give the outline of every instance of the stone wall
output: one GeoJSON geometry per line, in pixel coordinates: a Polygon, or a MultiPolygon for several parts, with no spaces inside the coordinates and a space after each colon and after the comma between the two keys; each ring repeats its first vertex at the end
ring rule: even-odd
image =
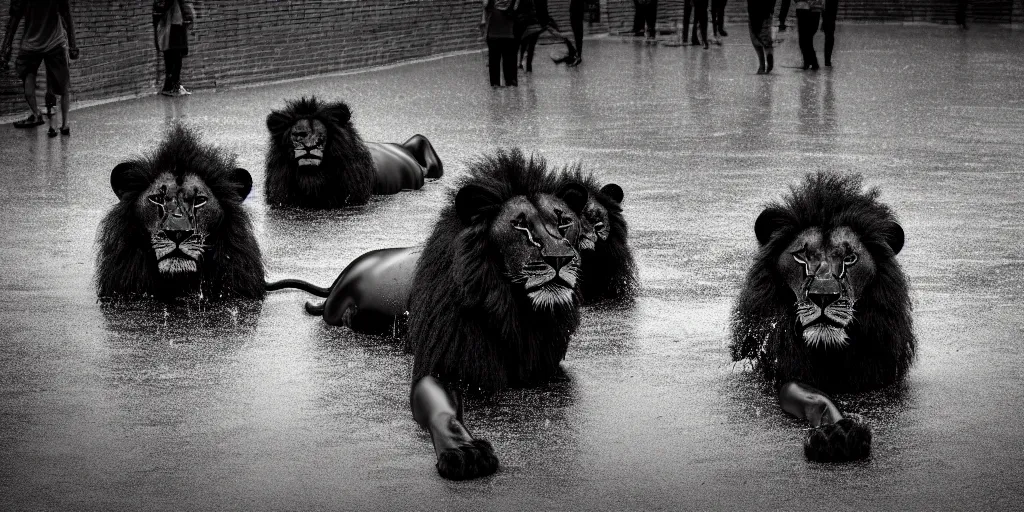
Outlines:
{"type": "MultiPolygon", "coordinates": [[[[391,63],[437,54],[484,47],[479,36],[480,0],[194,0],[197,19],[190,38],[191,48],[183,69],[183,81],[194,89],[217,89],[391,63]]],[[[162,59],[154,48],[150,0],[72,0],[72,14],[83,56],[72,64],[72,91],[74,100],[105,99],[155,93],[162,81],[162,59]]],[[[956,0],[840,0],[840,20],[952,22],[956,0]]],[[[633,20],[633,0],[600,0],[600,22],[586,26],[589,33],[628,32],[633,20]]],[[[970,0],[969,18],[974,22],[1009,23],[1021,18],[1021,0],[970,0]]],[[[0,73],[0,116],[25,111],[20,82],[15,75],[13,70],[0,73]]],[[[668,28],[682,18],[683,0],[659,0],[659,28],[668,28]]],[[[563,30],[569,31],[568,0],[549,0],[550,11],[563,30]]],[[[727,5],[727,20],[731,25],[745,21],[746,1],[730,0],[727,5]]],[[[6,25],[10,0],[0,0],[0,23],[6,25]]]]}

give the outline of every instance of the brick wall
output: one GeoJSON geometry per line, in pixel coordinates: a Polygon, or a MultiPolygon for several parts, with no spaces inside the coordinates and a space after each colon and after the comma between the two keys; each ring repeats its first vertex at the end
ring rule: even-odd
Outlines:
{"type": "MultiPolygon", "coordinates": [[[[193,88],[215,89],[383,64],[446,52],[482,47],[479,37],[480,0],[193,0],[197,18],[190,40],[190,55],[184,63],[183,81],[193,88]]],[[[72,92],[76,101],[155,93],[162,80],[162,60],[154,48],[150,0],[72,0],[72,14],[83,56],[72,64],[72,92]]],[[[840,0],[840,20],[951,22],[957,0],[840,0]]],[[[1023,0],[970,0],[969,17],[972,21],[1005,23],[1021,19],[1023,0]]],[[[627,32],[632,25],[633,0],[600,0],[601,22],[586,25],[586,32],[627,32]]],[[[0,116],[25,111],[20,82],[11,71],[0,73],[0,116]]],[[[658,18],[663,28],[682,18],[683,0],[660,0],[658,18]]],[[[568,0],[549,0],[550,12],[563,30],[569,31],[568,0]]],[[[745,21],[746,1],[728,0],[727,19],[731,24],[745,21]]],[[[0,0],[0,28],[7,23],[10,0],[0,0]]]]}
{"type": "MultiPolygon", "coordinates": [[[[480,47],[478,24],[481,10],[479,0],[193,0],[197,18],[190,39],[190,55],[185,59],[182,79],[188,86],[201,89],[220,88],[384,64],[458,50],[480,47]]],[[[162,56],[155,51],[150,0],[72,0],[72,14],[82,58],[72,62],[72,93],[75,101],[155,93],[162,84],[162,56]]],[[[0,73],[0,116],[26,110],[21,83],[13,73],[13,58],[10,71],[0,73]]],[[[7,24],[10,0],[0,0],[0,29],[7,24]]],[[[16,55],[20,33],[15,40],[16,55]]]]}

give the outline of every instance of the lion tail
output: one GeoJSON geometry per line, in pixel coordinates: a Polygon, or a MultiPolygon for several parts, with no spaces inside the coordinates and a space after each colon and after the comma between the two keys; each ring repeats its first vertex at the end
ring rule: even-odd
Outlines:
{"type": "Polygon", "coordinates": [[[323,316],[325,309],[325,303],[315,304],[311,302],[307,302],[305,305],[305,308],[308,314],[318,316],[323,316]]]}
{"type": "Polygon", "coordinates": [[[327,298],[330,293],[330,289],[317,286],[302,280],[294,279],[285,279],[277,281],[265,283],[265,291],[272,291],[289,288],[294,288],[299,289],[320,297],[327,298]]]}

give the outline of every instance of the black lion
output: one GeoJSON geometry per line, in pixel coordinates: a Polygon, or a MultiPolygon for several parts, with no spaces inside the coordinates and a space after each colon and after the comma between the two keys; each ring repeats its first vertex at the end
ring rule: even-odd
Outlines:
{"type": "Polygon", "coordinates": [[[330,103],[322,102],[313,97],[288,102],[285,109],[272,112],[266,119],[271,138],[266,158],[265,194],[268,204],[313,208],[334,208],[352,204],[365,204],[372,194],[381,195],[395,194],[402,190],[422,188],[425,179],[438,179],[443,173],[442,163],[429,141],[421,135],[415,135],[403,144],[363,142],[352,123],[350,108],[344,102],[330,103]]]}
{"type": "Polygon", "coordinates": [[[838,461],[864,458],[870,454],[871,429],[858,414],[844,416],[823,392],[848,393],[880,388],[903,380],[913,360],[916,343],[912,328],[911,307],[906,278],[895,257],[904,245],[904,233],[889,207],[879,202],[877,187],[862,193],[861,177],[821,173],[809,175],[782,202],[769,205],[755,222],[755,234],[761,247],[749,272],[732,315],[732,359],[751,359],[765,378],[777,387],[782,408],[797,417],[808,420],[813,427],[805,441],[805,453],[811,460],[838,461]]]}
{"type": "Polygon", "coordinates": [[[270,290],[294,286],[328,299],[321,306],[306,305],[333,325],[345,325],[362,332],[395,333],[407,326],[406,347],[415,354],[412,406],[415,419],[432,433],[440,475],[453,479],[473,478],[495,472],[498,463],[489,442],[471,437],[462,422],[462,394],[465,389],[495,392],[507,387],[539,385],[557,373],[579,319],[580,256],[576,249],[582,227],[579,218],[587,204],[588,190],[577,182],[566,182],[553,191],[549,188],[557,181],[542,159],[526,158],[520,150],[501,151],[472,163],[458,190],[443,209],[428,241],[422,247],[375,250],[359,257],[348,266],[329,289],[296,280],[286,280],[268,284],[270,290]]]}
{"type": "Polygon", "coordinates": [[[581,166],[575,165],[562,170],[557,179],[558,185],[573,182],[581,184],[588,189],[589,199],[581,218],[582,229],[578,247],[581,253],[583,274],[580,289],[583,301],[589,303],[610,299],[614,300],[631,298],[637,290],[637,277],[634,259],[628,243],[628,227],[622,212],[623,190],[618,184],[611,183],[601,186],[593,173],[583,173],[581,166]]]}
{"type": "Polygon", "coordinates": [[[111,173],[111,185],[119,201],[102,220],[99,231],[96,284],[100,298],[134,298],[149,296],[164,299],[194,295],[209,299],[233,297],[260,298],[264,296],[264,269],[260,251],[247,214],[240,204],[251,190],[252,178],[246,170],[235,167],[234,160],[222,151],[202,143],[196,133],[179,125],[171,129],[156,151],[149,155],[118,164],[111,173]]]}
{"type": "Polygon", "coordinates": [[[539,180],[545,179],[543,167],[516,150],[481,159],[470,166],[468,175],[441,213],[416,265],[410,298],[407,343],[415,355],[411,401],[414,419],[431,433],[440,474],[446,478],[462,479],[488,475],[497,469],[498,462],[488,441],[472,437],[462,421],[463,392],[467,390],[499,391],[503,388],[543,384],[556,374],[579,322],[578,282],[580,258],[571,241],[578,237],[580,215],[588,200],[586,188],[571,182],[553,194],[536,191],[539,180]]]}

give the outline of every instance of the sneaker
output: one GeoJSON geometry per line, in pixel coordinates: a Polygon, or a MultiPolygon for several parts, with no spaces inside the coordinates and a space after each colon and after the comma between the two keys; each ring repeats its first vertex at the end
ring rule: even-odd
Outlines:
{"type": "Polygon", "coordinates": [[[45,124],[45,122],[42,115],[30,114],[26,119],[19,121],[14,122],[13,126],[17,128],[30,128],[45,124]]]}
{"type": "Polygon", "coordinates": [[[186,89],[183,85],[179,85],[177,92],[177,95],[182,96],[186,95],[190,95],[193,93],[192,92],[186,89]]]}

